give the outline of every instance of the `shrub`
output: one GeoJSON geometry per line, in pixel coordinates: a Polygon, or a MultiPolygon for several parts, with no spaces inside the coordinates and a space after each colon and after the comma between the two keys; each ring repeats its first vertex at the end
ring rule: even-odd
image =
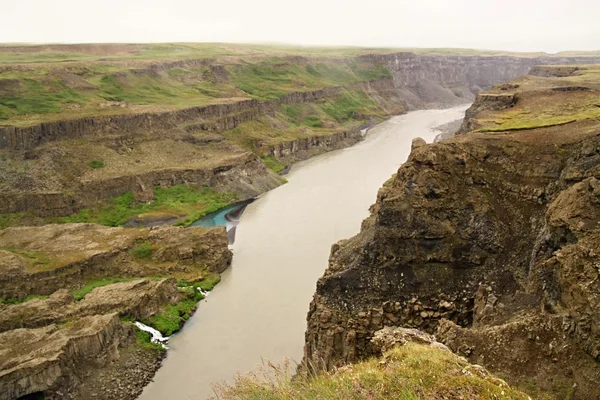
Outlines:
{"type": "Polygon", "coordinates": [[[100,160],[92,160],[94,161],[90,161],[88,165],[92,168],[96,169],[105,167],[104,166],[104,162],[100,160]]]}
{"type": "Polygon", "coordinates": [[[154,250],[151,243],[149,242],[144,242],[139,244],[131,250],[131,254],[134,258],[139,259],[150,259],[154,250]]]}

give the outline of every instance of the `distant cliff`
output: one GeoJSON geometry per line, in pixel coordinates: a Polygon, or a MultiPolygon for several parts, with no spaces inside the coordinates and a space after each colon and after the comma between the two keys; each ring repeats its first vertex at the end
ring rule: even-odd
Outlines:
{"type": "Polygon", "coordinates": [[[105,62],[69,62],[44,65],[47,70],[35,69],[36,63],[1,67],[16,77],[0,81],[0,128],[0,214],[28,213],[27,223],[34,223],[38,217],[67,215],[95,205],[99,201],[133,191],[140,198],[147,198],[154,187],[190,183],[235,193],[239,199],[253,197],[280,184],[280,180],[265,165],[277,173],[293,162],[324,152],[348,146],[362,140],[361,129],[410,109],[441,107],[470,102],[479,91],[499,82],[520,76],[539,63],[576,63],[584,58],[534,58],[503,56],[473,56],[396,53],[340,57],[336,58],[289,56],[274,58],[196,60],[110,61],[112,72],[107,72],[105,62]],[[88,166],[94,161],[102,163],[102,168],[95,169],[88,166]],[[40,86],[35,81],[47,82],[40,86]]]}

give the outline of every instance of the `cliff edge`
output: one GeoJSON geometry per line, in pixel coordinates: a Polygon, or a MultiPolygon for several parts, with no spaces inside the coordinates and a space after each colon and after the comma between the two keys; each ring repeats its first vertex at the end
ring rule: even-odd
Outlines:
{"type": "Polygon", "coordinates": [[[370,216],[363,223],[360,234],[332,246],[329,268],[319,282],[308,316],[304,361],[331,369],[370,356],[375,351],[370,341],[376,331],[386,326],[413,327],[437,334],[437,338],[456,352],[483,366],[533,395],[548,393],[559,398],[591,399],[600,396],[600,285],[599,254],[600,216],[600,136],[600,68],[596,66],[546,67],[536,67],[532,74],[478,95],[461,128],[461,134],[443,142],[426,145],[416,141],[407,163],[400,168],[391,185],[380,190],[370,216]]]}

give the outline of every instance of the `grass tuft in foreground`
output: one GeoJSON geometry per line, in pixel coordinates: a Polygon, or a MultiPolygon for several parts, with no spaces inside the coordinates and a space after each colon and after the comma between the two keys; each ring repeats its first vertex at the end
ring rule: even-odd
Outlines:
{"type": "Polygon", "coordinates": [[[270,364],[262,372],[237,377],[234,385],[220,384],[215,387],[219,399],[224,400],[306,400],[329,399],[363,399],[376,400],[399,399],[407,400],[428,399],[491,399],[530,399],[527,395],[511,388],[503,381],[477,369],[450,352],[438,348],[412,343],[395,348],[386,353],[382,359],[372,359],[342,368],[333,372],[324,371],[315,376],[305,376],[299,375],[291,378],[292,370],[288,364],[278,368],[270,364]]]}

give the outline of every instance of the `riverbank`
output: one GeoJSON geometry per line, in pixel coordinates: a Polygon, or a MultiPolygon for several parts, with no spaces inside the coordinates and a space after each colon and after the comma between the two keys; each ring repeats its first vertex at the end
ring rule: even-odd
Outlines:
{"type": "Polygon", "coordinates": [[[180,329],[206,294],[220,280],[220,275],[231,263],[231,253],[228,249],[225,228],[216,227],[211,229],[170,227],[136,229],[110,228],[92,224],[63,224],[38,227],[19,227],[0,230],[0,350],[3,356],[0,362],[0,399],[15,399],[25,395],[44,394],[46,399],[63,398],[66,393],[73,398],[88,398],[83,393],[96,392],[98,398],[135,398],[157,369],[164,354],[163,346],[151,342],[149,336],[134,326],[133,321],[141,321],[168,336],[180,329]],[[108,387],[106,393],[97,390],[101,385],[108,387]],[[124,369],[130,369],[129,373],[119,376],[124,369]]]}
{"type": "Polygon", "coordinates": [[[289,183],[264,194],[246,208],[236,234],[236,240],[232,248],[234,255],[231,268],[225,272],[209,298],[187,323],[185,328],[171,339],[169,352],[153,381],[145,389],[139,400],[192,397],[203,399],[213,395],[210,384],[224,380],[230,380],[237,371],[248,371],[260,364],[262,358],[277,362],[286,357],[299,361],[302,356],[307,306],[314,291],[314,284],[326,267],[331,243],[357,232],[379,187],[394,173],[408,153],[414,136],[422,136],[431,142],[436,134],[432,128],[446,121],[459,118],[466,106],[456,109],[411,112],[391,119],[372,128],[365,140],[352,147],[320,155],[295,165],[287,176],[289,183]]]}

